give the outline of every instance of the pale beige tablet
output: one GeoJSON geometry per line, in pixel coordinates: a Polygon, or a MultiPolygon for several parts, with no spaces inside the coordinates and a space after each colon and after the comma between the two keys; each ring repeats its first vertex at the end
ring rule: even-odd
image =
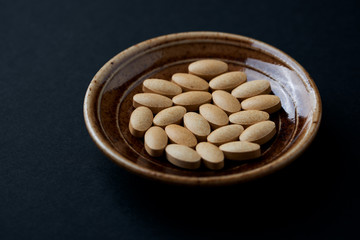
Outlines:
{"type": "Polygon", "coordinates": [[[206,80],[210,80],[215,77],[227,71],[228,69],[228,64],[222,61],[213,59],[202,59],[204,60],[199,60],[190,64],[188,68],[189,73],[200,77],[206,80]]]}
{"type": "Polygon", "coordinates": [[[232,72],[228,72],[214,78],[209,82],[209,85],[212,90],[222,90],[230,92],[235,88],[247,81],[246,80],[246,74],[243,72],[238,71],[234,71],[232,72]]]}
{"type": "Polygon", "coordinates": [[[212,98],[215,105],[219,107],[223,110],[229,115],[233,113],[238,112],[241,110],[241,105],[237,98],[234,97],[234,96],[227,92],[222,90],[217,90],[212,93],[212,98]]]}
{"type": "Polygon", "coordinates": [[[234,141],[238,140],[238,139],[240,135],[244,130],[244,129],[241,125],[233,124],[229,125],[218,128],[209,134],[207,138],[207,141],[214,144],[218,146],[228,142],[234,141]]]}
{"type": "Polygon", "coordinates": [[[193,112],[189,112],[185,114],[183,118],[184,126],[192,132],[196,137],[199,142],[202,141],[206,141],[207,136],[210,134],[211,130],[210,124],[208,122],[204,117],[197,113],[193,112]]]}
{"type": "Polygon", "coordinates": [[[148,107],[151,111],[155,114],[166,108],[171,107],[173,103],[171,99],[167,97],[158,94],[150,93],[138,93],[133,96],[133,106],[136,108],[142,106],[148,107]]]}
{"type": "Polygon", "coordinates": [[[188,147],[188,146],[176,144],[170,144],[165,149],[166,153],[166,157],[170,163],[174,164],[174,165],[182,168],[191,169],[196,169],[200,167],[201,163],[201,158],[199,154],[193,149],[188,147]]]}
{"type": "Polygon", "coordinates": [[[261,155],[260,145],[255,143],[239,141],[235,141],[233,142],[225,143],[219,147],[221,151],[223,151],[224,154],[226,159],[239,161],[252,159],[260,157],[261,155]]]}
{"type": "Polygon", "coordinates": [[[184,92],[189,91],[208,91],[209,87],[209,85],[207,81],[197,76],[191,74],[185,73],[177,73],[172,76],[172,82],[173,82],[181,87],[184,92]]]}
{"type": "Polygon", "coordinates": [[[256,143],[261,145],[267,142],[273,137],[275,136],[276,132],[276,126],[274,122],[272,121],[266,120],[268,121],[264,121],[256,123],[250,126],[243,131],[239,138],[242,141],[247,141],[256,143]]]}
{"type": "Polygon", "coordinates": [[[146,131],[144,138],[145,149],[150,156],[156,157],[160,156],[163,154],[164,150],[168,143],[168,138],[165,132],[161,127],[153,126],[146,131]]]}
{"type": "Polygon", "coordinates": [[[145,107],[137,107],[131,114],[129,124],[129,129],[131,134],[136,137],[143,137],[145,132],[151,127],[153,119],[153,114],[151,110],[149,108],[145,107]]]}
{"type": "Polygon", "coordinates": [[[260,95],[248,98],[241,102],[242,108],[245,110],[259,110],[268,112],[270,114],[275,112],[281,109],[281,102],[279,97],[275,95],[268,95],[264,94],[266,95],[260,95]]]}
{"type": "Polygon", "coordinates": [[[238,124],[242,125],[245,129],[246,128],[251,125],[261,121],[265,121],[269,119],[269,114],[266,112],[258,110],[247,110],[243,111],[239,111],[241,112],[234,113],[229,116],[229,120],[231,123],[238,124]]]}
{"type": "Polygon", "coordinates": [[[142,89],[144,93],[154,93],[166,96],[167,97],[171,98],[181,93],[182,91],[181,87],[176,84],[171,82],[167,80],[159,79],[146,79],[143,83],[143,87],[142,89]]]}
{"type": "Polygon", "coordinates": [[[180,124],[185,113],[186,113],[186,109],[184,107],[180,106],[174,106],[165,109],[156,114],[153,120],[154,125],[162,127],[164,127],[171,124],[180,124]]]}
{"type": "Polygon", "coordinates": [[[244,99],[258,95],[265,94],[267,94],[271,92],[271,88],[270,83],[268,80],[254,80],[252,81],[246,82],[233,89],[231,93],[232,95],[240,100],[244,100],[244,99]]]}
{"type": "Polygon", "coordinates": [[[165,127],[165,131],[171,143],[182,144],[180,145],[185,145],[192,148],[196,146],[197,142],[197,140],[193,133],[186,128],[179,125],[172,124],[165,127]]]}
{"type": "Polygon", "coordinates": [[[177,105],[185,107],[188,111],[196,111],[198,110],[200,105],[211,102],[212,96],[209,92],[199,91],[190,91],[178,95],[172,98],[174,105],[177,105]]]}
{"type": "Polygon", "coordinates": [[[229,121],[228,116],[223,110],[216,106],[212,104],[204,104],[199,107],[199,111],[202,116],[209,122],[213,130],[219,127],[227,125],[229,121]]]}
{"type": "Polygon", "coordinates": [[[202,160],[202,161],[206,167],[212,170],[218,170],[223,168],[224,166],[224,155],[222,151],[216,146],[208,142],[202,142],[198,144],[197,143],[196,149],[197,153],[201,156],[202,160]]]}

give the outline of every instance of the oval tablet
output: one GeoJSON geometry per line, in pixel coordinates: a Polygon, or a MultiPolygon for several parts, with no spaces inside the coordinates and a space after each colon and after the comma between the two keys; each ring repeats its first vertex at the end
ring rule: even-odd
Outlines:
{"type": "Polygon", "coordinates": [[[183,73],[177,73],[172,76],[172,81],[181,87],[184,92],[187,91],[208,91],[209,86],[208,82],[201,78],[197,76],[191,74],[183,73]]]}
{"type": "Polygon", "coordinates": [[[231,94],[240,100],[243,100],[247,98],[262,94],[267,94],[271,92],[271,88],[270,83],[268,80],[255,80],[244,83],[232,90],[231,94]]]}
{"type": "Polygon", "coordinates": [[[270,114],[277,111],[282,108],[281,107],[280,97],[273,95],[259,95],[252,97],[248,98],[241,102],[242,108],[245,110],[260,110],[268,112],[270,114]]]}
{"type": "Polygon", "coordinates": [[[241,109],[241,105],[240,103],[234,96],[227,92],[222,90],[217,90],[212,93],[212,98],[215,105],[219,107],[223,110],[228,114],[239,112],[241,109]]]}
{"type": "Polygon", "coordinates": [[[173,103],[171,99],[167,97],[158,94],[150,93],[138,93],[133,96],[133,106],[136,108],[140,106],[145,106],[149,108],[154,114],[157,113],[162,110],[171,106],[172,106],[173,103]]]}
{"type": "Polygon", "coordinates": [[[230,122],[235,124],[239,124],[243,126],[245,128],[249,126],[258,122],[265,121],[269,119],[269,115],[267,112],[256,110],[245,110],[247,111],[242,111],[235,113],[231,114],[229,117],[230,122]]]}
{"type": "Polygon", "coordinates": [[[201,60],[191,63],[188,68],[190,74],[193,74],[198,76],[206,80],[209,80],[227,71],[228,69],[228,64],[222,61],[211,59],[203,59],[205,60],[201,60]]]}
{"type": "Polygon", "coordinates": [[[186,110],[184,107],[180,106],[172,106],[174,107],[167,108],[163,110],[156,114],[153,120],[154,125],[162,127],[164,127],[171,124],[180,124],[183,117],[186,112],[186,110]]]}
{"type": "Polygon", "coordinates": [[[238,141],[234,142],[225,143],[219,147],[221,151],[223,151],[225,158],[232,160],[247,160],[256,158],[261,156],[261,154],[260,145],[255,143],[238,141]]]}
{"type": "Polygon", "coordinates": [[[275,135],[276,131],[276,127],[274,122],[270,121],[262,121],[250,126],[244,130],[240,137],[239,136],[240,141],[246,141],[255,143],[260,144],[260,145],[265,143],[268,141],[275,135]]]}
{"type": "Polygon", "coordinates": [[[171,142],[174,143],[187,146],[192,148],[196,146],[197,142],[197,140],[195,136],[187,129],[179,125],[172,124],[165,127],[165,131],[171,142]]]}
{"type": "Polygon", "coordinates": [[[168,138],[165,132],[161,127],[153,126],[147,130],[144,137],[145,149],[149,155],[154,156],[152,157],[157,157],[162,155],[165,148],[166,147],[168,142],[168,138]]]}
{"type": "Polygon", "coordinates": [[[131,114],[129,124],[129,129],[131,134],[136,137],[143,137],[146,130],[147,130],[151,127],[153,118],[153,114],[151,110],[149,108],[145,107],[137,107],[131,114]]]}
{"type": "Polygon", "coordinates": [[[200,141],[206,141],[207,136],[210,134],[211,130],[210,126],[208,122],[204,117],[197,113],[193,112],[189,112],[185,114],[183,118],[184,122],[184,126],[188,129],[195,135],[199,142],[200,141]]]}
{"type": "Polygon", "coordinates": [[[201,158],[199,154],[193,149],[183,145],[175,144],[170,144],[166,147],[165,152],[166,150],[166,156],[169,162],[170,162],[176,166],[183,168],[190,169],[196,169],[200,167],[201,162],[201,158]]]}
{"type": "Polygon", "coordinates": [[[143,82],[143,86],[142,88],[143,92],[148,93],[154,93],[166,96],[170,98],[171,98],[181,93],[182,91],[181,87],[169,81],[160,79],[147,79],[143,82]]]}
{"type": "Polygon", "coordinates": [[[200,105],[211,102],[212,96],[209,92],[199,91],[191,91],[183,93],[182,93],[172,98],[172,100],[175,105],[179,105],[184,107],[189,111],[197,111],[200,105]]]}
{"type": "Polygon", "coordinates": [[[199,111],[202,116],[209,122],[212,129],[215,129],[222,126],[227,125],[229,121],[228,116],[223,110],[216,106],[212,104],[204,104],[199,107],[199,111]]]}
{"type": "Polygon", "coordinates": [[[234,71],[232,72],[228,72],[216,77],[212,79],[209,83],[210,88],[214,90],[222,90],[230,92],[232,90],[246,81],[246,74],[243,72],[238,71],[234,71]]]}
{"type": "Polygon", "coordinates": [[[206,142],[202,142],[198,144],[197,143],[196,150],[197,152],[201,157],[205,166],[210,169],[213,170],[218,170],[224,167],[224,155],[222,151],[216,146],[210,143],[206,142]]]}
{"type": "Polygon", "coordinates": [[[238,139],[240,135],[244,130],[244,129],[241,125],[233,124],[231,125],[229,125],[218,128],[212,132],[210,134],[207,138],[207,141],[214,144],[218,146],[228,142],[234,141],[238,139]]]}

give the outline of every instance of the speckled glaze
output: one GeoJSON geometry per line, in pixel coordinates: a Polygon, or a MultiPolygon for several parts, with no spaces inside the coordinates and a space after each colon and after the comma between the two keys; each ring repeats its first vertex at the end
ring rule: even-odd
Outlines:
{"type": "Polygon", "coordinates": [[[84,115],[87,128],[96,145],[112,160],[129,171],[149,178],[171,183],[190,185],[205,185],[210,186],[231,184],[250,180],[273,172],[285,166],[299,156],[310,144],[317,132],[321,117],[321,100],[316,85],[306,71],[293,59],[281,51],[265,43],[249,38],[233,34],[214,32],[185,32],[158,37],[135,45],[117,55],[104,65],[94,77],[87,90],[84,102],[84,115]],[[188,64],[196,60],[212,57],[229,63],[229,71],[241,70],[245,72],[249,81],[257,79],[266,79],[270,81],[273,93],[280,97],[283,109],[271,115],[270,119],[276,123],[277,133],[273,139],[261,147],[262,156],[255,160],[244,162],[238,162],[226,161],[223,169],[219,171],[212,171],[202,166],[199,170],[189,170],[178,168],[167,161],[164,157],[154,158],[147,154],[144,148],[143,140],[133,137],[130,133],[128,127],[130,115],[134,109],[132,105],[132,98],[134,94],[141,92],[141,83],[147,78],[157,78],[170,80],[174,73],[182,72],[186,73],[188,64]]]}

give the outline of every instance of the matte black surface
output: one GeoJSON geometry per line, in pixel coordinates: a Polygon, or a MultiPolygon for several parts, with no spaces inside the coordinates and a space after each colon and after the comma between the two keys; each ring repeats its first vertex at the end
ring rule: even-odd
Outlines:
{"type": "Polygon", "coordinates": [[[336,4],[323,1],[131,1],[0,1],[0,235],[0,239],[203,239],[232,237],[258,239],[272,238],[283,239],[353,239],[359,236],[358,230],[360,210],[359,181],[360,160],[359,155],[359,54],[360,30],[358,1],[340,1],[336,4]],[[83,121],[82,109],[83,99],[90,80],[105,62],[119,52],[141,41],[164,34],[195,30],[208,30],[235,33],[255,38],[277,47],[296,59],[311,75],[319,88],[323,103],[323,118],[318,135],[308,151],[292,164],[276,174],[257,181],[231,187],[199,189],[170,186],[149,181],[129,173],[115,165],[98,150],[88,134],[83,121]]]}

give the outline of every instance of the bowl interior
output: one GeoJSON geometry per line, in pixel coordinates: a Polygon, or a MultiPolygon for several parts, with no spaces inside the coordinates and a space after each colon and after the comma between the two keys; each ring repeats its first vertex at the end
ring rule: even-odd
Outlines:
{"type": "Polygon", "coordinates": [[[268,173],[286,164],[296,157],[309,143],[316,132],[321,112],[320,99],[315,85],[303,68],[286,54],[264,43],[251,39],[235,35],[199,32],[176,34],[149,40],[137,45],[117,55],[102,68],[94,78],[89,88],[85,102],[85,120],[88,116],[87,127],[98,146],[113,160],[133,172],[156,179],[185,184],[224,184],[245,180],[268,173]],[[128,126],[130,115],[134,109],[132,105],[132,98],[134,94],[141,92],[141,83],[147,78],[171,79],[172,74],[180,72],[186,73],[188,64],[196,60],[205,58],[215,58],[227,62],[230,70],[244,71],[248,77],[248,81],[259,79],[266,79],[270,81],[273,93],[281,98],[282,109],[278,112],[271,115],[271,119],[275,122],[278,130],[276,137],[262,147],[262,156],[258,159],[245,162],[238,162],[226,161],[224,169],[217,171],[212,171],[202,167],[197,170],[187,170],[176,167],[169,163],[164,157],[154,158],[148,155],[145,150],[143,140],[132,136],[129,131],[128,126]]]}

